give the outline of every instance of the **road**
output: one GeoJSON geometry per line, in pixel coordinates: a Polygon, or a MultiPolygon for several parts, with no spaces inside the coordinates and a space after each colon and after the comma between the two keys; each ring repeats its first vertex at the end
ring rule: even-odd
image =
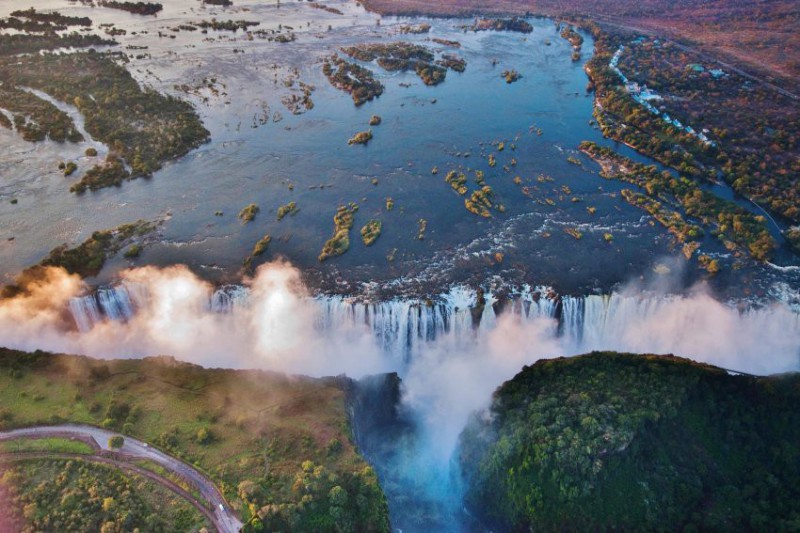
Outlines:
{"type": "MultiPolygon", "coordinates": [[[[213,516],[212,522],[220,533],[237,533],[244,525],[233,512],[222,495],[213,482],[191,466],[136,439],[124,435],[124,445],[119,449],[111,449],[108,444],[110,438],[119,434],[108,430],[86,425],[63,424],[59,425],[24,428],[0,432],[0,441],[21,438],[36,438],[65,437],[93,441],[101,452],[104,462],[133,471],[135,466],[128,463],[132,459],[146,459],[156,463],[186,480],[197,489],[203,499],[211,505],[213,516]]],[[[168,481],[156,475],[147,475],[150,479],[168,481]]],[[[97,460],[99,456],[83,456],[91,460],[97,460]]],[[[173,488],[162,482],[168,488],[173,488]]]]}

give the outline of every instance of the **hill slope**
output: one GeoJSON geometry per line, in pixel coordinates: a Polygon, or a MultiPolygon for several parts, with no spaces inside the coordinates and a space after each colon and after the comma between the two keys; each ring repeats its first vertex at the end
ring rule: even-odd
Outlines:
{"type": "Polygon", "coordinates": [[[800,528],[800,410],[800,375],[763,378],[732,376],[719,369],[678,358],[609,353],[593,353],[582,357],[542,361],[525,369],[495,392],[489,418],[476,416],[462,434],[460,457],[468,488],[467,505],[488,525],[499,530],[629,529],[638,530],[688,529],[713,530],[786,530],[800,528]]]}
{"type": "MultiPolygon", "coordinates": [[[[102,360],[41,352],[28,353],[0,348],[0,429],[71,422],[103,427],[142,440],[196,467],[214,482],[244,523],[252,520],[245,531],[329,531],[382,532],[389,530],[388,508],[375,474],[353,446],[347,413],[345,380],[288,376],[271,372],[206,369],[164,357],[135,360],[102,360]]],[[[23,484],[17,501],[30,501],[33,497],[23,484]]],[[[53,499],[50,513],[70,511],[58,507],[64,500],[53,499]]],[[[45,466],[33,466],[28,472],[31,478],[45,466]]],[[[28,523],[38,525],[33,515],[28,523]]]]}

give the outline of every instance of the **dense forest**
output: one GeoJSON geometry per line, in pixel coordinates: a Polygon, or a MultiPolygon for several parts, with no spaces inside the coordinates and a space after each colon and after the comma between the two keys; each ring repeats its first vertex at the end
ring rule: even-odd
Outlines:
{"type": "Polygon", "coordinates": [[[731,531],[796,530],[800,525],[800,484],[800,375],[791,375],[760,378],[730,374],[724,370],[673,357],[594,352],[582,357],[541,361],[524,369],[495,392],[490,412],[474,416],[461,438],[460,460],[466,479],[468,508],[489,527],[505,531],[554,530],[674,530],[731,531]]]}

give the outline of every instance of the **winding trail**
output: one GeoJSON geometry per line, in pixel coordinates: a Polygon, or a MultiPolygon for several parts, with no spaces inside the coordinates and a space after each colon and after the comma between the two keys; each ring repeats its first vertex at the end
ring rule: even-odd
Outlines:
{"type": "Polygon", "coordinates": [[[0,432],[0,441],[23,438],[46,438],[59,437],[74,438],[87,442],[99,453],[94,455],[62,454],[41,452],[29,453],[13,453],[0,454],[0,461],[29,458],[62,456],[103,463],[138,473],[162,485],[185,498],[202,512],[220,533],[236,533],[242,528],[243,524],[228,505],[224,497],[211,480],[189,465],[132,437],[124,436],[124,443],[121,448],[112,450],[108,444],[109,438],[120,434],[88,425],[63,424],[65,425],[37,426],[0,432]],[[150,460],[184,479],[194,486],[211,509],[176,484],[130,462],[134,459],[143,459],[150,460]]]}

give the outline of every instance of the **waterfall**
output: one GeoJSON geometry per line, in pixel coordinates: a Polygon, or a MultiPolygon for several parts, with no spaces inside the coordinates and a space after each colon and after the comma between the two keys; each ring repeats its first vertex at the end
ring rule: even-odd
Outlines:
{"type": "MultiPolygon", "coordinates": [[[[435,342],[438,348],[456,350],[472,345],[477,336],[486,334],[495,328],[499,315],[511,314],[522,323],[545,320],[548,337],[560,339],[565,354],[599,350],[658,351],[680,353],[681,344],[665,333],[651,341],[652,330],[668,317],[674,331],[682,331],[683,325],[698,331],[697,320],[705,317],[693,308],[692,297],[643,293],[630,295],[616,292],[604,295],[560,296],[545,287],[524,287],[513,293],[500,296],[481,292],[462,286],[454,286],[446,293],[429,300],[399,299],[372,301],[337,295],[321,295],[307,299],[313,310],[315,331],[333,332],[355,326],[365,328],[372,333],[376,344],[385,356],[402,365],[407,365],[435,342]]],[[[128,321],[149,302],[148,288],[142,284],[126,281],[115,286],[98,289],[94,293],[70,299],[69,308],[78,331],[87,332],[103,321],[128,321]]],[[[737,309],[726,305],[726,313],[733,316],[733,328],[753,332],[757,335],[800,335],[800,313],[790,311],[788,306],[737,309]]],[[[228,285],[209,292],[205,311],[211,314],[231,314],[250,305],[250,288],[236,285],[228,285]]]]}

